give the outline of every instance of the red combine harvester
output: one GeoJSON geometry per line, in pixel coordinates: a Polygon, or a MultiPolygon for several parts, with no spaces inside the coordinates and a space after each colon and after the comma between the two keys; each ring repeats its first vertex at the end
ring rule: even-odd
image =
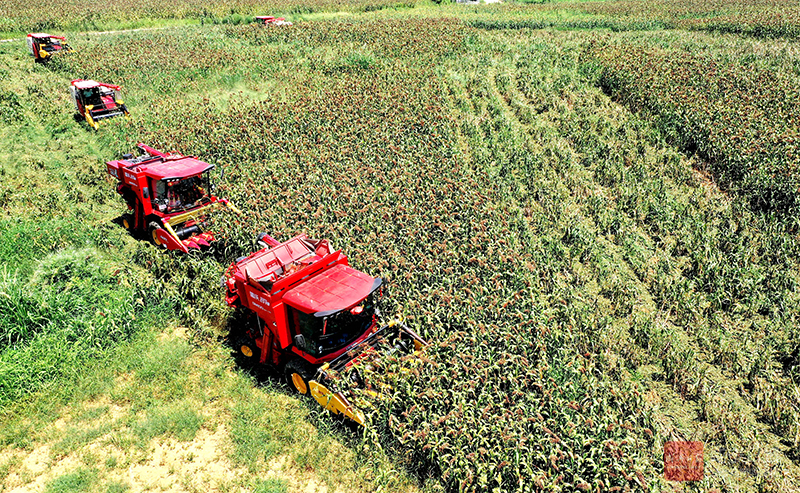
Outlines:
{"type": "Polygon", "coordinates": [[[76,79],[71,81],[70,91],[76,112],[76,119],[84,118],[96,131],[99,127],[98,121],[105,119],[123,115],[130,116],[124,103],[119,97],[120,86],[102,83],[91,80],[76,79]]]}
{"type": "Polygon", "coordinates": [[[268,26],[291,26],[294,24],[290,21],[286,21],[285,18],[277,18],[273,16],[255,16],[256,20],[261,23],[268,26]]]}
{"type": "Polygon", "coordinates": [[[70,52],[73,50],[64,42],[66,38],[59,36],[55,36],[45,33],[31,33],[27,35],[27,43],[30,54],[33,56],[36,62],[45,62],[51,59],[53,54],[64,52],[70,52]]]}
{"type": "Polygon", "coordinates": [[[301,394],[311,396],[325,408],[363,425],[365,416],[347,398],[348,389],[338,387],[335,377],[348,371],[351,379],[359,380],[360,376],[352,371],[354,362],[369,363],[389,353],[407,354],[420,349],[428,343],[399,321],[380,326],[375,301],[383,281],[349,267],[347,257],[340,251],[334,251],[327,240],[317,240],[301,235],[281,243],[262,232],[258,242],[266,247],[246,257],[240,258],[227,269],[223,281],[227,289],[226,301],[229,306],[243,309],[248,321],[231,336],[235,346],[245,356],[283,370],[287,383],[301,394]]]}
{"type": "Polygon", "coordinates": [[[107,172],[118,180],[117,191],[125,200],[131,213],[123,215],[123,226],[133,233],[146,234],[158,246],[162,246],[170,250],[180,250],[186,253],[193,249],[207,248],[214,239],[213,233],[204,230],[206,216],[220,207],[226,207],[238,213],[235,207],[225,199],[221,199],[209,194],[211,187],[210,172],[215,166],[191,157],[161,152],[141,143],[137,145],[144,153],[136,158],[129,154],[124,155],[123,159],[107,162],[107,172]]]}

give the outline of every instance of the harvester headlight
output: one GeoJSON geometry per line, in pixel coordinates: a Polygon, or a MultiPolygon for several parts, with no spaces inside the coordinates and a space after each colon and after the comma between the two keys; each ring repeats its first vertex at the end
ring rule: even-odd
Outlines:
{"type": "Polygon", "coordinates": [[[350,313],[353,315],[358,315],[362,313],[363,312],[364,306],[362,305],[358,305],[350,310],[350,313]]]}

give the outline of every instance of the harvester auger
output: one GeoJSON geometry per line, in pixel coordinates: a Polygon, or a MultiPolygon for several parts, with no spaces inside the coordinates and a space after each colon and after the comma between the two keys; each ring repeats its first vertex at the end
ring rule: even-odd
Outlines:
{"type": "MultiPolygon", "coordinates": [[[[328,241],[312,239],[303,234],[281,243],[262,232],[258,241],[264,248],[246,257],[239,258],[226,271],[223,282],[227,289],[226,300],[228,305],[244,311],[246,324],[231,331],[231,340],[238,352],[258,363],[271,365],[283,373],[289,386],[301,394],[312,397],[326,409],[363,425],[365,421],[362,411],[355,407],[348,397],[350,388],[346,388],[334,377],[359,364],[367,365],[391,353],[408,354],[421,350],[428,343],[401,322],[381,323],[376,305],[382,281],[349,267],[347,256],[331,247],[328,241]]],[[[351,373],[349,383],[360,379],[357,373],[351,373]]]]}
{"type": "Polygon", "coordinates": [[[68,52],[72,51],[69,45],[65,43],[65,38],[60,36],[56,36],[45,33],[29,33],[27,36],[27,43],[30,54],[34,57],[35,61],[39,63],[43,63],[49,61],[54,54],[68,52]]]}
{"type": "Polygon", "coordinates": [[[211,194],[212,186],[210,172],[215,166],[199,160],[195,157],[162,152],[140,143],[142,154],[139,158],[127,153],[121,160],[107,161],[107,172],[118,180],[116,191],[124,198],[130,211],[122,219],[123,226],[131,232],[149,237],[155,245],[187,253],[191,250],[208,247],[214,239],[213,233],[205,230],[207,215],[221,208],[227,208],[239,212],[227,199],[221,199],[211,194]]]}
{"type": "Polygon", "coordinates": [[[76,119],[85,119],[96,131],[99,127],[98,121],[123,115],[130,116],[127,107],[119,96],[120,86],[102,83],[91,80],[76,79],[71,81],[70,91],[72,100],[76,111],[76,119]]]}

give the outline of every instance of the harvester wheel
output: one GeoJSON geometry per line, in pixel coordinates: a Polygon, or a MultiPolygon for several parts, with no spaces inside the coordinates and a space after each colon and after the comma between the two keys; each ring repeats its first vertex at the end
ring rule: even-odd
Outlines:
{"type": "Polygon", "coordinates": [[[313,367],[306,362],[298,359],[293,359],[286,364],[285,371],[285,376],[287,383],[291,389],[296,391],[300,394],[306,396],[310,396],[308,383],[313,375],[313,367]]]}
{"type": "Polygon", "coordinates": [[[234,342],[235,348],[238,352],[249,360],[258,361],[260,357],[260,348],[256,345],[254,340],[246,337],[237,337],[234,342]]]}
{"type": "Polygon", "coordinates": [[[122,216],[122,224],[125,229],[129,231],[131,231],[133,227],[133,219],[131,215],[127,214],[126,214],[122,216]]]}
{"type": "Polygon", "coordinates": [[[159,238],[157,232],[163,228],[156,222],[151,222],[148,227],[148,233],[151,239],[156,246],[164,246],[163,242],[159,238]]]}

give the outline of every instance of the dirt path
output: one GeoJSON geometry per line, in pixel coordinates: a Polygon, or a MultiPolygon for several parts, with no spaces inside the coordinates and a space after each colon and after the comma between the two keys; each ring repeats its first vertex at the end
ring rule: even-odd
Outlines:
{"type": "MultiPolygon", "coordinates": [[[[79,32],[72,34],[75,36],[87,36],[98,35],[113,34],[133,32],[144,31],[164,30],[176,27],[183,27],[181,26],[164,26],[160,27],[139,28],[119,30],[103,31],[99,31],[79,32]]],[[[27,38],[9,38],[7,39],[0,39],[0,43],[24,41],[27,38]]]]}
{"type": "Polygon", "coordinates": [[[318,429],[305,401],[291,397],[270,382],[258,387],[237,371],[224,349],[215,345],[204,348],[189,345],[187,329],[180,328],[166,331],[125,369],[108,372],[98,366],[99,375],[88,372],[85,378],[102,389],[98,393],[63,404],[46,405],[55,409],[44,414],[26,413],[0,423],[0,492],[26,493],[63,491],[200,492],[261,491],[300,493],[370,492],[384,487],[393,492],[414,493],[419,490],[401,474],[377,484],[368,479],[374,472],[371,464],[362,464],[345,442],[348,437],[318,429]]]}

